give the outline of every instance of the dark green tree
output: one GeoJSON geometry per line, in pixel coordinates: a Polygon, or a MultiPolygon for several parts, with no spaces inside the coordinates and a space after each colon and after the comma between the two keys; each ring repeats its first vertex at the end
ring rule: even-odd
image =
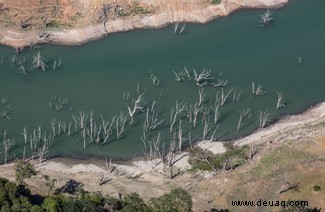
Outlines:
{"type": "Polygon", "coordinates": [[[193,203],[192,204],[192,199],[189,193],[184,190],[180,188],[175,188],[177,189],[173,189],[170,193],[157,198],[151,198],[149,202],[149,204],[153,207],[154,211],[158,211],[161,212],[165,211],[174,212],[188,212],[192,211],[192,207],[193,203]]]}
{"type": "Polygon", "coordinates": [[[125,212],[145,212],[154,211],[147,206],[143,200],[139,195],[138,193],[132,193],[130,194],[125,196],[125,197],[122,204],[123,208],[122,211],[125,212]]]}
{"type": "Polygon", "coordinates": [[[31,177],[37,174],[36,173],[34,166],[29,161],[19,160],[15,165],[15,174],[16,180],[18,184],[24,184],[24,179],[30,178],[31,177]]]}

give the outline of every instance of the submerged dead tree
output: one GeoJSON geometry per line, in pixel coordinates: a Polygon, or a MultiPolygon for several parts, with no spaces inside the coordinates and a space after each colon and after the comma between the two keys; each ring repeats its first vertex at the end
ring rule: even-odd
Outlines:
{"type": "Polygon", "coordinates": [[[32,59],[33,59],[32,64],[32,69],[35,69],[45,71],[47,67],[45,60],[41,55],[40,51],[35,55],[34,55],[32,59]]]}
{"type": "Polygon", "coordinates": [[[125,131],[125,125],[128,118],[126,114],[123,113],[125,112],[120,112],[120,114],[116,116],[115,121],[116,119],[115,123],[115,127],[116,135],[117,139],[121,139],[122,138],[125,131]]]}
{"type": "Polygon", "coordinates": [[[173,127],[175,124],[178,116],[185,110],[186,104],[182,101],[183,102],[178,102],[178,100],[176,100],[175,108],[172,108],[170,115],[170,133],[172,132],[173,128],[173,127]]]}
{"type": "Polygon", "coordinates": [[[259,129],[260,129],[264,128],[269,120],[270,112],[269,114],[268,110],[264,111],[260,111],[258,115],[259,121],[259,129]]]}
{"type": "Polygon", "coordinates": [[[259,84],[256,86],[256,85],[253,81],[252,83],[252,91],[253,95],[257,96],[261,96],[267,93],[268,92],[263,90],[263,86],[259,84]]]}
{"type": "Polygon", "coordinates": [[[153,86],[157,87],[158,85],[159,87],[160,81],[155,74],[153,74],[150,70],[149,74],[149,78],[152,80],[153,86]]]}
{"type": "Polygon", "coordinates": [[[9,152],[10,152],[12,147],[13,147],[14,143],[14,141],[12,139],[8,138],[7,139],[7,134],[6,129],[3,134],[3,138],[4,154],[4,160],[5,164],[7,164],[9,152]]]}
{"type": "Polygon", "coordinates": [[[210,74],[211,70],[212,69],[208,70],[204,68],[201,73],[197,73],[195,69],[193,69],[194,77],[194,79],[196,83],[196,85],[201,87],[207,84],[207,82],[215,78],[210,74]]]}
{"type": "Polygon", "coordinates": [[[283,98],[283,94],[280,92],[276,91],[277,95],[277,102],[276,106],[277,110],[283,107],[285,107],[284,101],[283,98]]]}
{"type": "Polygon", "coordinates": [[[134,119],[134,117],[138,111],[143,111],[144,109],[145,108],[141,105],[144,103],[144,99],[143,97],[145,93],[141,93],[137,98],[132,100],[133,104],[133,106],[130,106],[125,103],[127,107],[128,111],[128,114],[130,118],[130,124],[132,124],[134,119]]]}
{"type": "Polygon", "coordinates": [[[184,70],[178,73],[177,74],[174,70],[173,72],[175,76],[175,80],[179,82],[181,82],[185,80],[190,81],[192,78],[186,67],[184,67],[184,70]]]}
{"type": "Polygon", "coordinates": [[[273,12],[269,12],[271,11],[269,9],[266,11],[261,15],[260,16],[260,20],[261,26],[266,26],[270,24],[272,23],[270,22],[272,22],[274,18],[273,17],[273,12]]]}

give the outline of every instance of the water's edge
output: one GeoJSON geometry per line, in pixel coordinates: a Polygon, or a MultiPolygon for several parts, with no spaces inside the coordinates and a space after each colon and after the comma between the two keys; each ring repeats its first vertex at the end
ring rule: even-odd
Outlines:
{"type": "Polygon", "coordinates": [[[226,16],[240,9],[245,9],[280,8],[287,4],[290,0],[253,0],[246,3],[240,0],[235,0],[233,1],[223,1],[217,5],[210,5],[204,10],[193,9],[192,13],[185,14],[180,11],[163,11],[157,14],[145,17],[139,16],[135,16],[127,18],[114,20],[104,23],[102,23],[85,27],[65,30],[35,30],[25,31],[14,29],[0,29],[0,45],[5,45],[15,48],[19,51],[26,47],[28,47],[33,44],[45,44],[44,40],[40,39],[40,33],[45,31],[51,34],[51,44],[58,45],[79,45],[105,37],[109,34],[113,33],[133,30],[138,29],[145,29],[160,28],[168,26],[170,24],[178,22],[206,23],[216,18],[226,16]]]}

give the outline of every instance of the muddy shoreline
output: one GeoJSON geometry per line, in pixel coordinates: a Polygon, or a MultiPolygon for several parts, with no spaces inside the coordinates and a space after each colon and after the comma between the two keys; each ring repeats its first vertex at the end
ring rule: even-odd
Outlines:
{"type": "Polygon", "coordinates": [[[206,23],[219,17],[226,16],[240,9],[245,9],[280,8],[287,4],[290,0],[223,0],[219,5],[210,5],[203,10],[195,8],[190,13],[177,10],[162,11],[156,14],[152,14],[149,16],[145,16],[139,15],[120,19],[110,20],[105,23],[101,23],[81,28],[63,29],[51,30],[47,29],[31,30],[24,30],[5,28],[0,29],[0,45],[4,45],[16,48],[19,52],[24,48],[34,45],[47,43],[39,37],[42,32],[50,33],[51,40],[51,44],[56,45],[80,45],[93,40],[97,40],[106,36],[112,33],[128,31],[138,29],[145,29],[160,28],[168,26],[170,24],[178,22],[201,23],[206,23]]]}

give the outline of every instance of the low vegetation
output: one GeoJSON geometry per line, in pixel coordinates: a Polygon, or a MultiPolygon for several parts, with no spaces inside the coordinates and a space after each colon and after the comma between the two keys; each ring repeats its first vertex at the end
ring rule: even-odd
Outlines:
{"type": "Polygon", "coordinates": [[[32,195],[29,189],[24,186],[26,185],[18,185],[3,178],[0,178],[0,211],[122,211],[126,212],[137,211],[145,212],[156,211],[192,211],[192,200],[190,195],[185,190],[178,188],[174,189],[169,193],[157,198],[153,198],[147,203],[136,193],[132,193],[118,199],[110,196],[105,196],[100,193],[92,193],[85,191],[80,183],[74,184],[69,181],[64,187],[65,188],[58,189],[56,194],[46,196],[32,195]],[[77,185],[73,190],[66,189],[67,187],[77,185]]]}
{"type": "Polygon", "coordinates": [[[190,150],[190,157],[191,159],[189,161],[192,166],[192,170],[212,171],[223,170],[229,170],[234,169],[244,164],[248,160],[249,150],[249,146],[242,146],[244,147],[232,148],[230,149],[226,152],[222,154],[214,155],[210,152],[206,150],[203,150],[197,147],[194,148],[190,150]]]}

